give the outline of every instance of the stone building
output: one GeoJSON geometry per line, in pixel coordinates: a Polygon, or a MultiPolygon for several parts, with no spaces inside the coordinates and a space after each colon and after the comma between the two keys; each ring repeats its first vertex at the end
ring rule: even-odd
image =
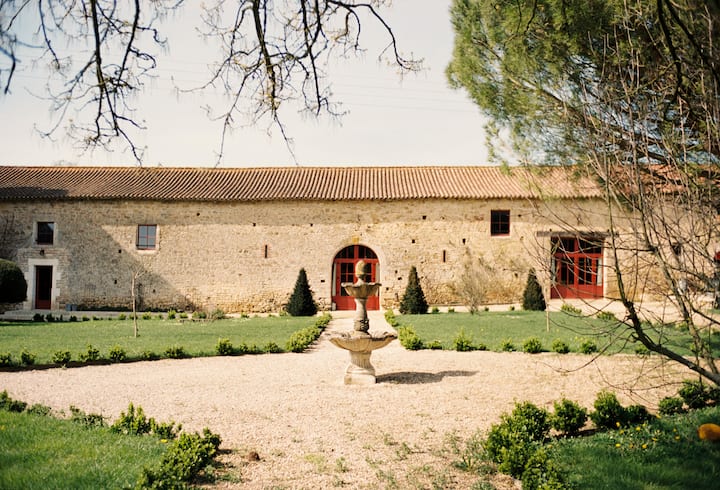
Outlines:
{"type": "Polygon", "coordinates": [[[378,297],[370,298],[369,309],[396,307],[405,289],[410,268],[416,266],[430,305],[461,305],[463,284],[474,277],[484,283],[484,302],[495,303],[520,301],[529,269],[536,269],[548,297],[603,297],[613,292],[612,280],[604,275],[606,226],[599,189],[590,179],[575,177],[571,168],[528,169],[491,167],[310,167],[217,169],[197,168],[32,167],[0,166],[0,256],[17,262],[24,272],[29,286],[24,309],[117,309],[130,307],[133,283],[142,309],[221,309],[227,312],[277,311],[287,301],[300,269],[305,268],[315,298],[322,309],[353,309],[339,283],[352,280],[353,265],[361,258],[372,265],[372,280],[382,283],[378,297]]]}

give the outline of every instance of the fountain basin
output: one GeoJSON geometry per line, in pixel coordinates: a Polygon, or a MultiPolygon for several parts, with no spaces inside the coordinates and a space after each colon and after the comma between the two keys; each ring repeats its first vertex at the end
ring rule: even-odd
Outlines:
{"type": "Polygon", "coordinates": [[[345,372],[344,380],[344,384],[349,385],[371,385],[376,383],[376,379],[375,370],[370,361],[370,358],[373,350],[381,348],[385,346],[397,338],[397,334],[388,332],[377,335],[371,335],[364,332],[353,331],[352,333],[343,332],[329,339],[335,345],[343,349],[348,350],[350,357],[350,362],[345,372]]]}

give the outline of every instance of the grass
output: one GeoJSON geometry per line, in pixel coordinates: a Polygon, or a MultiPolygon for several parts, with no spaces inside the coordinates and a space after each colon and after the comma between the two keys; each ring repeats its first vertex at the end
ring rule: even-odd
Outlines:
{"type": "Polygon", "coordinates": [[[720,478],[720,444],[700,440],[697,435],[697,427],[704,423],[712,422],[717,423],[720,419],[720,406],[655,420],[647,424],[626,429],[599,433],[591,436],[557,441],[550,446],[550,454],[568,474],[572,487],[587,490],[615,488],[630,489],[716,489],[720,478]]]}
{"type": "Polygon", "coordinates": [[[85,428],[71,421],[26,413],[13,413],[0,410],[0,488],[57,488],[87,489],[110,488],[134,488],[143,468],[158,465],[167,446],[157,438],[118,435],[111,433],[108,428],[85,428]]]}
{"type": "Polygon", "coordinates": [[[14,362],[18,363],[23,349],[36,355],[35,364],[51,364],[54,353],[60,350],[71,352],[72,360],[78,360],[81,353],[87,353],[89,344],[100,351],[100,356],[107,359],[111,348],[118,346],[125,350],[128,359],[141,359],[145,353],[151,352],[160,356],[169,348],[181,346],[186,355],[194,357],[216,355],[215,348],[219,338],[227,338],[235,347],[244,344],[261,348],[272,342],[283,348],[293,332],[314,325],[316,317],[284,317],[231,318],[205,322],[197,322],[162,319],[138,320],[139,337],[133,337],[133,320],[94,320],[78,322],[0,322],[0,354],[10,353],[14,362]]]}
{"type": "MultiPolygon", "coordinates": [[[[412,326],[424,344],[439,344],[444,349],[454,349],[454,340],[461,330],[469,337],[474,345],[483,344],[490,350],[503,351],[502,345],[507,342],[514,344],[516,350],[521,351],[526,340],[534,337],[540,339],[544,351],[551,351],[553,342],[558,339],[568,344],[571,352],[580,352],[581,345],[588,340],[594,341],[600,350],[609,345],[607,353],[636,353],[637,345],[628,341],[630,332],[623,326],[618,327],[618,322],[591,317],[576,316],[562,312],[551,312],[547,316],[545,312],[531,311],[509,311],[505,312],[481,312],[473,315],[468,313],[453,313],[414,315],[400,315],[395,318],[401,326],[412,326]]],[[[691,339],[687,332],[671,325],[655,335],[662,335],[667,345],[672,345],[675,350],[683,355],[691,355],[690,347],[691,339]]],[[[718,334],[715,344],[719,348],[720,334],[718,334]]]]}

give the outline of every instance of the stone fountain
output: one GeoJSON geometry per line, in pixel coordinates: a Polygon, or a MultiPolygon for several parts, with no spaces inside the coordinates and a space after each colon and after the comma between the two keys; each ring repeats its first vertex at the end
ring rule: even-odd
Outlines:
{"type": "Polygon", "coordinates": [[[345,372],[344,383],[348,385],[370,385],[376,382],[375,370],[370,361],[372,351],[384,347],[397,337],[396,333],[384,332],[378,335],[370,335],[369,330],[369,321],[366,308],[367,299],[376,293],[381,284],[365,281],[370,278],[369,264],[361,260],[356,263],[355,274],[358,280],[354,283],[342,283],[341,286],[355,299],[356,307],[356,313],[353,324],[354,328],[352,332],[344,332],[330,338],[331,342],[341,348],[348,350],[350,355],[350,362],[345,372]]]}

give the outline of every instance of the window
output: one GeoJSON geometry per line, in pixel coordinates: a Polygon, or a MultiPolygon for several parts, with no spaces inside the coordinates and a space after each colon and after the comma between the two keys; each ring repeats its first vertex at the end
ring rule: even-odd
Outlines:
{"type": "Polygon", "coordinates": [[[52,245],[54,242],[54,230],[55,226],[54,222],[37,222],[37,230],[36,243],[43,245],[52,245]]]}
{"type": "Polygon", "coordinates": [[[493,236],[506,235],[510,234],[510,210],[492,210],[491,213],[490,234],[493,236]]]}
{"type": "Polygon", "coordinates": [[[137,244],[136,246],[138,250],[154,250],[156,247],[156,241],[157,225],[138,225],[137,234],[137,244]]]}

